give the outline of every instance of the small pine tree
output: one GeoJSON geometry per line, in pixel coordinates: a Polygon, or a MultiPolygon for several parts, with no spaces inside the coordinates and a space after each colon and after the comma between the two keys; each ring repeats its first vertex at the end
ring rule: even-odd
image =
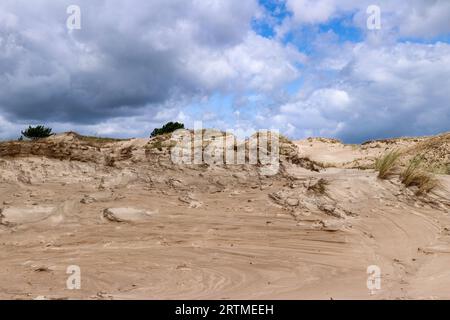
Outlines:
{"type": "Polygon", "coordinates": [[[163,128],[158,128],[154,129],[152,133],[151,132],[151,137],[153,137],[164,134],[169,133],[171,133],[179,129],[183,129],[185,128],[183,123],[175,122],[169,122],[162,127],[163,128]]]}
{"type": "Polygon", "coordinates": [[[52,135],[52,129],[41,125],[34,127],[30,126],[25,130],[21,132],[22,135],[27,138],[33,140],[37,140],[39,139],[48,137],[52,135]]]}

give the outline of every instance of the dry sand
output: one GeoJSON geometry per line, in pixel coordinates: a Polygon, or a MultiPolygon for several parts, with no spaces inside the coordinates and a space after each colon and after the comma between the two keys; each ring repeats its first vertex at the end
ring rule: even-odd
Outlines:
{"type": "Polygon", "coordinates": [[[443,185],[430,195],[419,197],[400,183],[398,179],[380,180],[374,170],[368,169],[376,157],[393,148],[431,150],[430,163],[449,164],[448,136],[434,138],[402,139],[373,142],[360,146],[348,146],[332,140],[311,139],[283,145],[280,175],[269,177],[260,175],[257,166],[176,166],[170,160],[166,144],[159,150],[147,139],[110,142],[91,140],[69,133],[33,143],[0,143],[0,299],[331,299],[421,299],[450,298],[450,175],[437,175],[443,185]],[[66,270],[71,264],[81,267],[81,290],[68,290],[66,270]],[[367,287],[367,268],[372,264],[381,268],[381,289],[371,292],[367,287]],[[303,155],[322,164],[326,169],[311,172],[308,160],[291,161],[303,155]],[[324,194],[313,190],[320,178],[328,182],[324,194]]]}

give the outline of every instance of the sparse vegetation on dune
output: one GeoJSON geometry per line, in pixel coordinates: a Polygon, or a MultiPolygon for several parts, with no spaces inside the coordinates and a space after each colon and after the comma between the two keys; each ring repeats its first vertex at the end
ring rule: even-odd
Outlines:
{"type": "Polygon", "coordinates": [[[406,168],[400,175],[401,180],[403,184],[407,187],[412,187],[414,186],[418,188],[417,194],[424,194],[428,193],[440,185],[438,181],[431,173],[425,171],[421,166],[422,160],[417,157],[412,159],[409,164],[406,168]]]}
{"type": "Polygon", "coordinates": [[[446,164],[442,165],[436,165],[431,167],[429,171],[435,174],[439,174],[450,175],[450,164],[446,164]]]}
{"type": "MultiPolygon", "coordinates": [[[[429,193],[434,189],[439,186],[438,180],[422,166],[423,160],[419,155],[409,161],[409,163],[405,169],[399,173],[400,180],[407,188],[414,187],[418,187],[416,194],[421,195],[429,193]]],[[[395,174],[398,168],[397,163],[401,155],[401,153],[397,150],[393,150],[376,160],[375,165],[375,169],[379,172],[378,177],[385,180],[395,174]]]]}
{"type": "Polygon", "coordinates": [[[312,171],[318,172],[322,169],[324,168],[321,163],[312,160],[308,157],[303,157],[299,156],[296,154],[287,157],[288,161],[294,164],[309,170],[312,171]]]}
{"type": "MultiPolygon", "coordinates": [[[[26,131],[22,131],[22,136],[17,140],[20,142],[31,142],[40,140],[40,139],[56,135],[57,134],[53,133],[51,128],[47,128],[43,126],[38,126],[34,128],[30,126],[26,131]],[[27,140],[23,139],[24,136],[27,140]]],[[[70,131],[63,134],[75,136],[77,140],[85,142],[89,144],[95,145],[116,142],[127,141],[131,139],[125,139],[104,137],[96,136],[82,135],[72,131],[70,131]]]]}
{"type": "Polygon", "coordinates": [[[277,135],[279,136],[279,142],[281,143],[292,144],[292,143],[291,139],[290,139],[284,135],[282,134],[277,135]]]}
{"type": "Polygon", "coordinates": [[[146,150],[157,149],[159,151],[163,151],[163,145],[161,140],[157,140],[153,141],[154,142],[148,144],[146,148],[148,149],[146,150]]]}
{"type": "Polygon", "coordinates": [[[148,144],[146,146],[146,150],[150,150],[148,151],[154,150],[163,151],[164,148],[170,148],[174,146],[175,146],[176,142],[171,140],[171,134],[167,133],[159,135],[158,135],[152,138],[148,144]]]}
{"type": "Polygon", "coordinates": [[[311,143],[316,142],[328,143],[335,144],[341,144],[342,142],[341,140],[333,138],[315,137],[310,137],[306,139],[306,140],[311,143]]]}
{"type": "Polygon", "coordinates": [[[312,192],[316,194],[323,195],[325,194],[327,190],[327,185],[328,187],[329,183],[326,179],[320,178],[317,182],[308,186],[307,190],[312,192]]]}
{"type": "Polygon", "coordinates": [[[75,133],[74,133],[77,137],[79,140],[91,143],[101,144],[115,142],[126,141],[130,139],[122,139],[105,137],[91,136],[80,135],[75,133]]]}
{"type": "Polygon", "coordinates": [[[422,156],[421,161],[421,166],[434,173],[439,174],[450,174],[450,154],[449,150],[450,146],[450,133],[445,133],[433,137],[429,137],[422,139],[415,145],[413,145],[404,152],[414,157],[414,156],[419,154],[422,156]]]}
{"type": "Polygon", "coordinates": [[[393,150],[383,156],[382,156],[375,161],[375,170],[379,172],[378,177],[381,179],[386,179],[393,175],[395,172],[396,167],[396,163],[401,153],[397,150],[393,150]]]}

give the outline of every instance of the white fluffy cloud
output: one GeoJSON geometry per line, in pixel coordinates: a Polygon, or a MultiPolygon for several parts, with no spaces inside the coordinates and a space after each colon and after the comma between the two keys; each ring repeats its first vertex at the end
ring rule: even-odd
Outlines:
{"type": "Polygon", "coordinates": [[[226,48],[219,52],[208,48],[199,48],[187,54],[187,61],[186,65],[189,69],[189,71],[199,82],[204,88],[223,88],[229,91],[243,91],[247,90],[270,91],[297,78],[300,75],[294,63],[300,63],[305,61],[306,57],[291,46],[286,46],[274,41],[255,34],[254,32],[248,32],[242,42],[237,45],[226,48]]]}
{"type": "Polygon", "coordinates": [[[336,12],[338,8],[338,3],[334,0],[324,0],[320,1],[310,0],[287,0],[287,6],[294,14],[294,18],[296,22],[305,23],[322,23],[328,21],[336,12]]]}

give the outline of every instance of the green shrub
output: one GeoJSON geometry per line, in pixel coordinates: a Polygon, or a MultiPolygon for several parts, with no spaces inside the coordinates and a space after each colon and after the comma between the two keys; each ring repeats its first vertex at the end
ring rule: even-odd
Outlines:
{"type": "Polygon", "coordinates": [[[179,129],[185,129],[184,124],[176,122],[169,122],[166,124],[161,128],[155,128],[151,134],[151,137],[153,137],[164,134],[169,133],[171,133],[179,129]]]}
{"type": "Polygon", "coordinates": [[[30,126],[25,130],[21,132],[22,135],[27,138],[33,140],[41,139],[42,138],[46,138],[52,135],[52,129],[47,127],[44,127],[43,125],[39,125],[35,127],[30,126]]]}

